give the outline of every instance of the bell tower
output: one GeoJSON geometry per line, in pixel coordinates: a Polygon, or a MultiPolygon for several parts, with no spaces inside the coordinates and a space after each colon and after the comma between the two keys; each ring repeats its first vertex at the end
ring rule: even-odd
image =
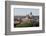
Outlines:
{"type": "Polygon", "coordinates": [[[29,16],[32,17],[32,12],[30,12],[29,16]]]}
{"type": "Polygon", "coordinates": [[[32,15],[32,12],[30,12],[30,15],[32,15]]]}

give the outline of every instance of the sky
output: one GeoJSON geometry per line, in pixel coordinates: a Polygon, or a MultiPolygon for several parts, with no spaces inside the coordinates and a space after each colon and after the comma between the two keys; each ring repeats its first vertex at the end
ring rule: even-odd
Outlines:
{"type": "Polygon", "coordinates": [[[32,15],[37,16],[39,16],[39,9],[35,9],[29,8],[15,8],[14,11],[14,16],[24,16],[28,14],[30,14],[31,11],[32,13],[32,15]]]}

